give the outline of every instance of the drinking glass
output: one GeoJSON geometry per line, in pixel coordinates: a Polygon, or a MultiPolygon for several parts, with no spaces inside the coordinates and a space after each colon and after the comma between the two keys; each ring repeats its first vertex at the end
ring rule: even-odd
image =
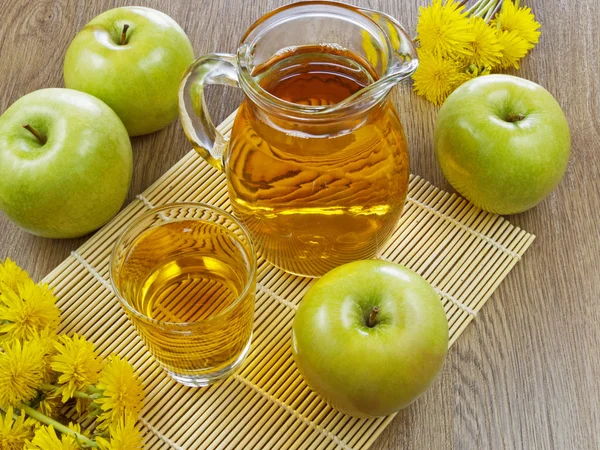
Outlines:
{"type": "Polygon", "coordinates": [[[210,385],[227,377],[241,365],[250,348],[253,321],[256,283],[256,258],[249,235],[239,221],[225,211],[206,204],[180,203],[156,208],[137,219],[118,240],[112,253],[110,275],[118,300],[153,356],[172,378],[185,385],[198,387],[210,385]]]}

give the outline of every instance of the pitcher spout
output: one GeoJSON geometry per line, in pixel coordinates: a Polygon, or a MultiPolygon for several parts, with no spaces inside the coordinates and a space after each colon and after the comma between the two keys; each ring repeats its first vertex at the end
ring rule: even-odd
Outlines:
{"type": "Polygon", "coordinates": [[[387,14],[367,9],[361,9],[361,12],[369,17],[379,25],[386,37],[389,44],[389,60],[387,64],[387,68],[384,68],[384,74],[379,81],[389,78],[393,79],[396,84],[411,75],[415,72],[418,66],[417,52],[413,42],[404,28],[397,20],[387,14]]]}
{"type": "Polygon", "coordinates": [[[417,70],[418,64],[417,51],[412,40],[402,25],[394,18],[384,13],[368,9],[359,8],[360,13],[366,16],[377,25],[377,31],[363,29],[362,34],[362,45],[365,57],[369,63],[380,75],[378,79],[350,97],[335,105],[328,108],[332,112],[350,106],[361,108],[369,104],[375,103],[384,97],[386,97],[394,86],[410,76],[417,70]]]}

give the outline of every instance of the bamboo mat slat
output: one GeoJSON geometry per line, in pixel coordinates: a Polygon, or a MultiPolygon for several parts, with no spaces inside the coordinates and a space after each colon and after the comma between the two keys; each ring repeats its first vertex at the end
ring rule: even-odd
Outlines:
{"type": "MultiPolygon", "coordinates": [[[[137,217],[153,207],[179,201],[206,202],[230,211],[224,176],[191,151],[149,188],[54,270],[43,280],[53,287],[62,311],[62,332],[79,333],[94,341],[103,356],[115,352],[125,356],[136,368],[144,383],[146,398],[141,420],[147,449],[212,449],[330,449],[367,450],[394,416],[375,419],[355,419],[337,412],[322,401],[303,381],[294,365],[290,344],[291,327],[296,309],[313,280],[284,273],[259,257],[258,278],[254,332],[251,352],[240,371],[219,385],[201,389],[188,388],[171,381],[153,360],[118,304],[109,281],[109,255],[116,240],[124,228],[137,217]]],[[[426,278],[436,289],[447,315],[452,345],[531,244],[535,236],[513,226],[503,218],[482,211],[458,196],[444,192],[417,176],[411,176],[407,204],[393,237],[378,257],[408,266],[426,278]]],[[[227,136],[233,123],[234,114],[220,125],[220,131],[227,136]]]]}

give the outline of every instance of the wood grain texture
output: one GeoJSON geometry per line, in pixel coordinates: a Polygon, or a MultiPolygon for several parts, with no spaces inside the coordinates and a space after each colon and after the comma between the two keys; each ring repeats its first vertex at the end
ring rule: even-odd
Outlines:
{"type": "MultiPolygon", "coordinates": [[[[542,42],[523,63],[520,75],[544,85],[564,108],[572,131],[572,157],[566,177],[555,192],[534,210],[508,218],[512,223],[537,235],[537,240],[451,350],[443,372],[429,392],[410,407],[399,414],[374,445],[374,449],[600,449],[600,387],[600,300],[600,158],[598,154],[600,135],[600,4],[595,0],[526,0],[542,23],[542,42]]],[[[124,1],[18,1],[0,0],[0,113],[25,93],[44,87],[62,86],[62,58],[71,39],[86,22],[108,8],[130,4],[124,1]]],[[[232,52],[243,32],[256,18],[287,1],[277,0],[244,0],[156,1],[139,0],[133,3],[158,8],[176,19],[188,33],[197,55],[215,51],[232,52]]],[[[408,136],[411,155],[411,171],[451,192],[434,159],[432,144],[433,127],[437,109],[411,93],[409,84],[395,89],[394,97],[408,136]]],[[[9,255],[39,280],[85,240],[46,240],[26,234],[0,215],[0,259],[9,255]]],[[[133,140],[135,172],[129,198],[141,192],[185,154],[190,147],[177,122],[162,131],[133,140]]],[[[419,7],[427,0],[365,0],[351,2],[390,13],[413,31],[419,7]]],[[[210,93],[209,103],[214,106],[214,121],[219,122],[239,104],[240,93],[228,88],[210,93]]]]}

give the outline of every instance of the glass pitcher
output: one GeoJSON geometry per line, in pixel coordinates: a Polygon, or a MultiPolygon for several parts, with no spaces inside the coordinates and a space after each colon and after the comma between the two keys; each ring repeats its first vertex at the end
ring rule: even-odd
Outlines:
{"type": "Polygon", "coordinates": [[[236,55],[212,54],[199,57],[184,75],[179,94],[181,120],[186,135],[198,153],[216,168],[225,171],[231,204],[235,214],[245,225],[262,255],[273,264],[288,272],[305,276],[319,276],[342,263],[374,257],[392,234],[403,209],[408,188],[409,168],[406,140],[399,118],[389,98],[390,89],[414,72],[418,63],[412,41],[399,23],[388,15],[335,2],[312,1],[291,4],[267,14],[250,27],[243,38],[236,55]],[[245,96],[236,116],[229,140],[225,139],[215,128],[208,114],[203,95],[204,85],[219,84],[241,87],[245,96]]]}

